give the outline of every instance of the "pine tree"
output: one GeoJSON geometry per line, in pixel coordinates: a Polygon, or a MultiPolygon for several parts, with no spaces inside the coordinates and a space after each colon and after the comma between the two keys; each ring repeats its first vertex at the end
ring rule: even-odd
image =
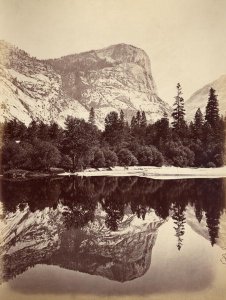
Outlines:
{"type": "Polygon", "coordinates": [[[120,110],[120,122],[124,125],[125,120],[125,116],[123,110],[120,110]]]}
{"type": "Polygon", "coordinates": [[[119,122],[119,126],[122,131],[122,133],[124,133],[125,121],[125,116],[123,110],[120,111],[119,122]]]}
{"type": "Polygon", "coordinates": [[[140,125],[145,126],[145,121],[146,117],[144,113],[142,117],[142,115],[140,111],[137,111],[136,116],[134,117],[132,117],[131,124],[131,132],[132,136],[139,140],[142,144],[143,136],[145,134],[141,134],[147,129],[144,127],[140,127],[142,126],[140,125]]]}
{"type": "Polygon", "coordinates": [[[92,125],[94,126],[95,124],[95,112],[93,107],[92,106],[90,110],[88,122],[92,125]]]}
{"type": "Polygon", "coordinates": [[[182,137],[184,135],[186,128],[186,123],[184,119],[185,115],[184,102],[184,100],[181,95],[182,95],[182,92],[180,83],[178,83],[177,86],[177,96],[175,96],[175,100],[174,107],[175,107],[173,111],[172,116],[174,120],[172,123],[172,125],[177,134],[182,137]]]}
{"type": "Polygon", "coordinates": [[[147,122],[146,115],[144,111],[142,111],[140,120],[139,135],[139,139],[141,144],[145,144],[145,138],[146,134],[147,122]]]}
{"type": "Polygon", "coordinates": [[[146,115],[144,111],[142,111],[140,122],[140,127],[142,128],[146,128],[147,126],[147,122],[146,115]]]}
{"type": "Polygon", "coordinates": [[[62,131],[58,124],[55,122],[54,122],[50,124],[49,131],[49,136],[52,141],[58,142],[62,136],[62,131]]]}
{"type": "Polygon", "coordinates": [[[195,115],[194,125],[197,127],[200,127],[198,128],[202,127],[202,126],[204,122],[203,114],[202,113],[200,109],[201,108],[198,108],[195,115]]]}
{"type": "Polygon", "coordinates": [[[132,116],[131,123],[130,122],[131,131],[133,132],[136,126],[136,120],[135,116],[132,116]]]}
{"type": "Polygon", "coordinates": [[[216,91],[212,88],[210,88],[208,102],[206,107],[206,111],[205,120],[210,124],[213,129],[217,129],[216,128],[219,122],[220,118],[219,114],[219,110],[218,105],[219,107],[217,96],[215,93],[216,91]]]}
{"type": "Polygon", "coordinates": [[[38,136],[41,140],[48,141],[49,139],[49,126],[43,122],[41,121],[38,125],[38,136]]]}
{"type": "Polygon", "coordinates": [[[29,124],[27,132],[28,138],[28,140],[32,141],[33,140],[37,138],[38,136],[38,131],[39,129],[38,122],[34,120],[29,124]]]}
{"type": "Polygon", "coordinates": [[[169,121],[168,116],[165,112],[163,116],[159,121],[158,121],[155,123],[157,131],[157,135],[159,135],[159,139],[161,137],[162,139],[166,141],[169,137],[169,121]]]}
{"type": "Polygon", "coordinates": [[[173,213],[172,218],[174,221],[175,226],[174,228],[176,232],[175,236],[177,237],[177,247],[180,252],[180,250],[183,244],[183,240],[182,236],[183,236],[185,232],[185,228],[184,224],[186,221],[186,219],[184,213],[184,207],[178,203],[174,203],[173,208],[173,213]]]}
{"type": "Polygon", "coordinates": [[[198,139],[202,138],[203,127],[204,121],[203,115],[199,107],[195,114],[194,122],[193,127],[194,133],[194,137],[198,139]]]}
{"type": "Polygon", "coordinates": [[[121,144],[123,137],[123,135],[121,135],[122,131],[121,133],[120,119],[117,112],[113,111],[108,114],[105,119],[105,129],[103,133],[104,140],[111,146],[115,146],[116,147],[121,144]]]}
{"type": "Polygon", "coordinates": [[[140,126],[141,119],[141,115],[140,111],[137,111],[136,116],[135,120],[136,118],[136,123],[139,128],[140,126]]]}
{"type": "Polygon", "coordinates": [[[210,143],[214,142],[214,132],[212,126],[207,122],[205,122],[203,126],[203,141],[206,146],[212,144],[210,143]]]}

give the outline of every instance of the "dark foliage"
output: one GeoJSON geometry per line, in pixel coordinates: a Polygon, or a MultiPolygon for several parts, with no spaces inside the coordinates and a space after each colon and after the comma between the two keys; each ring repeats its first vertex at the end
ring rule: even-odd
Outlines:
{"type": "Polygon", "coordinates": [[[61,167],[67,170],[82,170],[88,167],[98,168],[103,167],[111,168],[119,164],[123,166],[138,165],[158,166],[167,165],[173,165],[179,167],[219,167],[224,164],[225,126],[225,119],[219,116],[218,102],[215,90],[211,88],[207,105],[205,119],[200,109],[196,111],[193,122],[187,125],[185,119],[184,102],[180,84],[178,84],[174,107],[172,127],[170,127],[168,116],[165,114],[153,124],[148,124],[144,111],[137,111],[136,115],[132,117],[130,125],[125,119],[125,115],[122,109],[119,114],[113,111],[106,115],[104,132],[101,132],[95,125],[95,110],[91,108],[88,123],[84,120],[69,116],[65,122],[65,129],[60,128],[56,123],[47,124],[33,120],[27,128],[21,121],[13,120],[1,124],[1,134],[3,138],[1,147],[2,167],[3,171],[11,169],[47,170],[51,167],[61,167]]]}
{"type": "Polygon", "coordinates": [[[117,231],[123,220],[123,218],[129,212],[141,219],[145,219],[147,213],[154,210],[155,214],[163,220],[172,217],[174,224],[176,248],[181,251],[183,244],[183,237],[185,234],[185,212],[187,207],[193,210],[199,223],[204,215],[205,216],[211,245],[215,244],[217,240],[219,228],[219,220],[225,209],[225,179],[155,180],[145,178],[123,177],[88,177],[84,178],[72,177],[68,177],[60,180],[45,179],[31,180],[23,182],[17,181],[1,181],[2,198],[3,208],[2,212],[3,216],[10,212],[15,212],[18,208],[22,211],[28,208],[32,212],[50,207],[56,209],[58,204],[62,204],[64,207],[62,214],[64,224],[67,229],[72,227],[76,228],[80,228],[93,221],[96,208],[104,210],[105,226],[112,231],[117,231]]]}

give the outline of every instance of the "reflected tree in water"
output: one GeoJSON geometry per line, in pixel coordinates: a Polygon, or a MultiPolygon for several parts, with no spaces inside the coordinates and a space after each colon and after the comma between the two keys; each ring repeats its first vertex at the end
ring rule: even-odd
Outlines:
{"type": "Polygon", "coordinates": [[[185,212],[187,203],[187,197],[185,197],[186,187],[186,181],[180,180],[178,180],[177,185],[173,185],[170,187],[172,188],[167,191],[171,194],[170,195],[174,197],[174,200],[172,204],[172,218],[174,221],[175,226],[174,227],[175,231],[175,235],[177,239],[177,249],[180,251],[182,247],[183,243],[183,238],[182,238],[185,233],[185,228],[184,224],[186,223],[185,212]]]}
{"type": "Polygon", "coordinates": [[[175,236],[177,237],[177,246],[178,250],[180,250],[183,244],[183,240],[182,236],[183,236],[185,232],[185,228],[184,225],[186,221],[186,219],[184,213],[184,208],[178,203],[174,203],[172,209],[173,213],[172,218],[174,220],[174,224],[175,224],[174,228],[176,232],[175,236]]]}
{"type": "Polygon", "coordinates": [[[64,207],[63,214],[64,223],[66,228],[81,228],[95,219],[95,212],[98,206],[106,213],[106,218],[105,223],[109,230],[116,231],[122,220],[125,214],[135,213],[138,218],[145,219],[147,212],[152,210],[161,218],[165,220],[172,215],[174,221],[177,240],[177,249],[181,249],[185,232],[185,213],[187,208],[192,207],[194,212],[196,219],[208,228],[210,242],[213,246],[218,238],[219,224],[219,220],[224,207],[225,192],[223,179],[168,180],[154,180],[146,178],[127,177],[92,177],[84,178],[72,177],[74,178],[29,180],[24,182],[1,180],[1,189],[3,208],[3,215],[6,215],[10,212],[16,212],[17,209],[22,210],[29,208],[30,212],[41,211],[47,207],[56,209],[59,204],[64,207]]]}
{"type": "Polygon", "coordinates": [[[94,219],[94,215],[97,203],[94,196],[95,196],[94,190],[93,188],[94,186],[90,184],[88,179],[84,180],[80,178],[76,179],[74,177],[65,181],[65,187],[62,191],[60,198],[60,202],[66,207],[63,213],[65,225],[68,229],[71,227],[77,228],[82,227],[94,219]]]}
{"type": "Polygon", "coordinates": [[[208,182],[204,182],[204,189],[205,201],[203,200],[207,226],[208,228],[210,241],[212,246],[216,243],[216,239],[218,238],[219,226],[220,218],[222,211],[223,213],[225,194],[224,181],[218,180],[211,180],[211,184],[208,184],[208,182]]]}

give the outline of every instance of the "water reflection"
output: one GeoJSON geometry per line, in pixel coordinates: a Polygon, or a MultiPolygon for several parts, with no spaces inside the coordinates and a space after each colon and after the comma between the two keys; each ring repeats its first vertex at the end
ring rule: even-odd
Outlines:
{"type": "Polygon", "coordinates": [[[21,182],[1,181],[2,209],[2,223],[1,228],[2,242],[0,246],[0,253],[3,263],[3,269],[1,275],[1,282],[7,281],[24,272],[29,268],[38,264],[55,265],[68,269],[101,276],[116,281],[124,282],[140,277],[145,274],[150,267],[152,252],[160,226],[169,219],[174,221],[175,251],[183,249],[183,240],[186,233],[186,221],[194,231],[207,238],[212,246],[217,242],[218,238],[220,217],[224,209],[224,179],[171,180],[167,181],[132,177],[103,177],[77,178],[35,180],[21,182]]]}

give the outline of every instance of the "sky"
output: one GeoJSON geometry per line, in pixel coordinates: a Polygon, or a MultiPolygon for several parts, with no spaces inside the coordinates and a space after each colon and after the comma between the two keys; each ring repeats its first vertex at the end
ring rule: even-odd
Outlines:
{"type": "Polygon", "coordinates": [[[120,43],[127,43],[144,49],[151,59],[152,71],[157,87],[159,96],[169,103],[173,103],[176,90],[177,81],[181,83],[185,99],[191,96],[193,92],[226,73],[226,0],[0,0],[0,39],[6,40],[38,58],[55,58],[66,55],[101,48],[120,43]]]}

